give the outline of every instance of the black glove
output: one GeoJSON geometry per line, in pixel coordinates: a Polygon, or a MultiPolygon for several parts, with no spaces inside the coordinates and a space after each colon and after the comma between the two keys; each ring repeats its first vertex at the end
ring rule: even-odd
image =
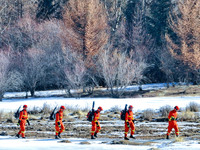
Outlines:
{"type": "Polygon", "coordinates": [[[99,124],[100,123],[96,122],[96,125],[99,126],[99,124]]]}
{"type": "Polygon", "coordinates": [[[127,122],[127,126],[130,127],[129,122],[127,122]]]}
{"type": "Polygon", "coordinates": [[[18,125],[19,127],[21,120],[18,120],[17,126],[18,125]]]}
{"type": "Polygon", "coordinates": [[[173,117],[171,117],[171,120],[175,120],[175,118],[173,117]]]}
{"type": "Polygon", "coordinates": [[[58,126],[60,127],[61,126],[59,121],[58,123],[57,121],[58,126]]]}
{"type": "Polygon", "coordinates": [[[136,120],[132,120],[133,124],[135,121],[136,120]]]}
{"type": "Polygon", "coordinates": [[[27,122],[30,127],[30,123],[28,119],[27,122]]]}

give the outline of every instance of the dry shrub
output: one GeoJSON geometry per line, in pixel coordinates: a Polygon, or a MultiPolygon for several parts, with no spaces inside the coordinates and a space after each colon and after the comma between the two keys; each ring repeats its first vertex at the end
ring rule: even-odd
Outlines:
{"type": "Polygon", "coordinates": [[[1,109],[0,114],[0,121],[4,120],[3,119],[3,111],[1,109]]]}
{"type": "Polygon", "coordinates": [[[9,112],[4,114],[4,118],[6,118],[6,122],[11,123],[13,123],[15,121],[14,114],[13,112],[9,112]]]}
{"type": "Polygon", "coordinates": [[[120,106],[116,105],[110,108],[110,112],[121,112],[122,108],[121,110],[120,106]]]}
{"type": "Polygon", "coordinates": [[[199,104],[194,102],[190,102],[186,107],[186,109],[187,111],[198,112],[200,111],[200,105],[199,104]]]}
{"type": "Polygon", "coordinates": [[[168,117],[169,112],[173,109],[170,105],[168,105],[160,107],[159,112],[160,113],[162,117],[168,117]]]}
{"type": "Polygon", "coordinates": [[[154,118],[155,112],[153,109],[147,109],[143,111],[142,117],[147,120],[149,121],[152,120],[153,116],[154,118]]]}
{"type": "Polygon", "coordinates": [[[44,102],[42,109],[41,108],[41,113],[46,114],[44,115],[51,114],[52,110],[53,111],[50,106],[49,104],[45,103],[44,102]]]}
{"type": "Polygon", "coordinates": [[[182,120],[182,121],[195,120],[198,118],[196,114],[195,113],[188,110],[186,111],[182,111],[184,112],[179,113],[178,118],[182,120]]]}
{"type": "Polygon", "coordinates": [[[40,112],[40,108],[35,106],[33,108],[28,110],[28,113],[31,114],[39,114],[40,112]]]}

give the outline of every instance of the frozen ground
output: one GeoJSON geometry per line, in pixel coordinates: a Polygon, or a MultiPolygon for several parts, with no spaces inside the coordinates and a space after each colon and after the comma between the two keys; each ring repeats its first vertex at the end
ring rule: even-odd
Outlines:
{"type": "MultiPolygon", "coordinates": [[[[190,122],[177,122],[181,130],[181,136],[185,139],[181,142],[177,142],[173,137],[169,140],[164,139],[166,134],[167,122],[136,122],[136,140],[130,140],[135,143],[128,145],[111,144],[113,140],[115,141],[119,141],[123,140],[123,130],[124,122],[117,118],[109,121],[101,120],[102,131],[99,139],[92,141],[88,138],[90,137],[89,132],[91,126],[84,116],[83,120],[77,119],[71,122],[66,119],[65,125],[67,130],[63,134],[64,139],[69,141],[72,143],[60,143],[61,140],[56,140],[52,139],[54,135],[54,128],[53,121],[44,120],[38,123],[38,120],[31,120],[32,127],[27,127],[27,135],[28,139],[17,139],[13,138],[19,128],[16,124],[16,122],[12,123],[4,122],[0,123],[0,133],[5,130],[12,137],[6,136],[0,136],[0,150],[21,150],[26,149],[31,150],[46,149],[44,150],[67,149],[79,149],[88,150],[93,149],[97,150],[112,149],[132,149],[143,150],[155,148],[159,149],[182,150],[200,150],[200,123],[190,122]],[[81,138],[77,138],[78,134],[83,134],[81,138]],[[88,142],[91,144],[79,144],[82,142],[88,142]],[[146,145],[146,147],[144,143],[150,143],[146,145]]],[[[42,108],[45,103],[49,104],[52,108],[57,105],[65,105],[69,107],[80,108],[91,108],[92,102],[95,101],[95,108],[102,106],[106,115],[111,107],[117,106],[123,109],[125,104],[133,104],[135,113],[148,108],[156,110],[165,105],[169,105],[173,106],[177,105],[180,107],[185,107],[191,102],[195,102],[200,104],[200,97],[164,97],[142,98],[128,98],[124,99],[102,98],[83,98],[79,99],[59,97],[60,93],[62,95],[64,91],[44,91],[42,92],[37,92],[38,96],[49,96],[44,98],[14,99],[12,97],[21,97],[23,93],[7,93],[6,98],[0,104],[0,110],[5,112],[14,111],[21,105],[27,104],[29,109],[36,107],[42,108]],[[54,95],[54,97],[50,96],[54,95]]],[[[155,85],[155,88],[163,88],[163,85],[155,85]]],[[[135,87],[128,87],[127,90],[133,90],[135,87]]],[[[146,86],[146,88],[154,88],[151,86],[146,86]]]]}
{"type": "Polygon", "coordinates": [[[63,149],[72,150],[76,149],[87,150],[93,149],[98,150],[107,150],[116,149],[121,150],[125,149],[128,150],[135,149],[139,150],[156,149],[156,148],[166,150],[199,150],[200,146],[199,142],[191,140],[184,142],[175,142],[175,140],[136,140],[134,141],[135,145],[113,145],[111,139],[100,139],[92,141],[88,139],[75,138],[63,139],[72,142],[70,143],[60,143],[61,140],[47,139],[15,139],[11,137],[5,136],[0,136],[0,150],[25,150],[23,149],[31,150],[36,150],[43,149],[48,150],[63,149]],[[149,142],[152,144],[143,147],[142,143],[147,143],[145,142],[149,142]],[[81,142],[87,142],[90,144],[81,144],[81,142]]]}
{"type": "Polygon", "coordinates": [[[38,98],[18,99],[5,99],[1,102],[0,103],[0,110],[4,111],[16,111],[20,105],[28,104],[28,108],[33,108],[34,106],[38,107],[42,107],[44,103],[46,103],[53,107],[57,105],[60,106],[60,105],[64,105],[72,107],[83,108],[89,108],[92,106],[92,102],[95,101],[95,107],[102,106],[104,110],[108,110],[112,107],[117,106],[121,108],[124,108],[125,104],[130,104],[134,106],[134,111],[136,111],[143,110],[148,108],[155,109],[155,110],[160,108],[161,106],[170,105],[173,107],[177,104],[181,109],[181,107],[185,107],[191,102],[195,102],[200,104],[200,97],[163,97],[143,98],[129,98],[123,99],[103,98],[86,98],[76,99],[72,98],[53,97],[45,98],[38,98]]]}

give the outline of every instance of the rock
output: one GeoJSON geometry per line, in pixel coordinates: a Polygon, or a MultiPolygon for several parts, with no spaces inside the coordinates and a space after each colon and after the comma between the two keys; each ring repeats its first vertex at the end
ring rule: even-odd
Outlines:
{"type": "Polygon", "coordinates": [[[4,132],[0,133],[0,136],[7,136],[8,135],[7,132],[3,131],[4,132]]]}
{"type": "Polygon", "coordinates": [[[79,144],[92,144],[90,143],[86,141],[87,142],[82,142],[79,144]]]}
{"type": "Polygon", "coordinates": [[[64,140],[60,141],[57,142],[61,143],[71,143],[71,141],[67,140],[64,140]]]}

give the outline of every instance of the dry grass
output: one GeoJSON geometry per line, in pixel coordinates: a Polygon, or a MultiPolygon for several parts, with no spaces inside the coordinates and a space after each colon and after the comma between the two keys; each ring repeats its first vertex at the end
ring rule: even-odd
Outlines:
{"type": "Polygon", "coordinates": [[[175,140],[175,142],[184,142],[185,141],[183,137],[176,137],[175,140]]]}
{"type": "Polygon", "coordinates": [[[199,96],[200,94],[200,87],[197,85],[192,85],[188,86],[177,86],[164,89],[152,91],[147,92],[141,95],[144,97],[161,97],[166,96],[164,97],[169,97],[174,96],[172,97],[181,96],[199,96]]]}

